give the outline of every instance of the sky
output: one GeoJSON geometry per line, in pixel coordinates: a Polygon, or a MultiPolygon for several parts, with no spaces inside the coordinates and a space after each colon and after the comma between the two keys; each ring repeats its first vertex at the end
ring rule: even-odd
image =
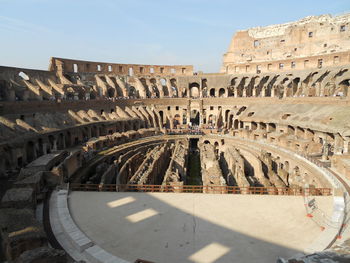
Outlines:
{"type": "Polygon", "coordinates": [[[103,62],[133,64],[194,65],[196,71],[203,71],[209,73],[219,72],[222,61],[222,57],[228,48],[231,39],[235,31],[252,27],[289,22],[297,20],[310,15],[330,14],[335,15],[350,12],[350,0],[267,0],[263,1],[253,0],[175,0],[171,1],[163,0],[53,0],[0,0],[0,65],[48,70],[49,57],[58,57],[103,62]]]}

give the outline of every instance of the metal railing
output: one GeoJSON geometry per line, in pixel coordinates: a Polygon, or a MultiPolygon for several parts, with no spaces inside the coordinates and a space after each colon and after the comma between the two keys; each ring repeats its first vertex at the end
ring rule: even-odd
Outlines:
{"type": "Polygon", "coordinates": [[[171,185],[146,185],[126,184],[122,185],[112,184],[82,184],[72,183],[70,186],[70,190],[75,191],[89,191],[134,192],[155,192],[178,193],[200,193],[223,194],[235,194],[258,195],[283,195],[302,196],[306,195],[315,196],[328,196],[333,194],[331,188],[298,188],[276,187],[246,187],[230,186],[208,185],[205,186],[201,185],[181,185],[177,186],[171,185]]]}

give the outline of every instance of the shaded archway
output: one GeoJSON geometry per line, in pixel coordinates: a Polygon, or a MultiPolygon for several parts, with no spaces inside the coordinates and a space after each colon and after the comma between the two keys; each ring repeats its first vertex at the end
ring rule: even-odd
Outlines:
{"type": "Polygon", "coordinates": [[[210,88],[210,93],[208,94],[212,97],[215,97],[215,90],[213,87],[211,90],[210,88]]]}
{"type": "Polygon", "coordinates": [[[131,97],[137,97],[137,92],[135,88],[136,87],[130,86],[128,90],[128,96],[131,97]]]}
{"type": "Polygon", "coordinates": [[[226,94],[224,93],[226,93],[224,88],[220,88],[219,91],[219,97],[225,97],[226,94]]]}
{"type": "Polygon", "coordinates": [[[178,125],[182,124],[181,123],[181,116],[178,114],[177,114],[174,116],[173,123],[175,129],[178,125]]]}
{"type": "Polygon", "coordinates": [[[194,82],[195,83],[191,83],[189,86],[190,93],[190,97],[194,98],[199,97],[199,89],[200,85],[198,83],[194,82]]]}
{"type": "Polygon", "coordinates": [[[108,96],[110,98],[115,97],[115,89],[113,88],[108,88],[108,92],[107,90],[108,96]]]}
{"type": "Polygon", "coordinates": [[[27,159],[26,157],[28,163],[32,162],[35,159],[34,144],[32,141],[29,141],[26,146],[26,155],[27,159]]]}
{"type": "Polygon", "coordinates": [[[192,126],[195,125],[199,125],[200,119],[199,112],[196,110],[192,110],[190,116],[190,120],[192,124],[192,126]]]}

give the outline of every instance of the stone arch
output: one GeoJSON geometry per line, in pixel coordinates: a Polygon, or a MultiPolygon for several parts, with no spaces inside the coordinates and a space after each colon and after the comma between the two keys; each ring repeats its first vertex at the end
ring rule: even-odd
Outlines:
{"type": "Polygon", "coordinates": [[[200,121],[200,116],[199,111],[194,109],[195,110],[191,110],[190,119],[190,120],[193,126],[194,125],[199,125],[200,121]]]}
{"type": "Polygon", "coordinates": [[[349,91],[350,81],[350,79],[347,79],[343,80],[338,84],[339,88],[337,89],[335,94],[333,95],[338,96],[347,96],[349,91]]]}
{"type": "Polygon", "coordinates": [[[110,87],[109,87],[107,91],[108,97],[111,98],[115,97],[116,96],[116,92],[114,88],[110,87]]]}
{"type": "Polygon", "coordinates": [[[166,97],[170,96],[171,92],[171,91],[168,90],[167,82],[166,79],[162,78],[159,79],[159,80],[161,87],[162,85],[163,91],[164,96],[168,96],[166,97]]]}
{"type": "Polygon", "coordinates": [[[128,92],[128,96],[131,97],[138,97],[138,93],[135,88],[134,86],[129,86],[128,92]]]}
{"type": "Polygon", "coordinates": [[[170,79],[170,85],[173,91],[173,95],[174,97],[178,97],[179,95],[179,93],[177,85],[177,80],[175,78],[171,78],[173,79],[170,79]]]}
{"type": "Polygon", "coordinates": [[[173,119],[173,123],[174,127],[178,127],[176,126],[181,124],[181,118],[180,114],[176,114],[173,119]]]}
{"type": "Polygon", "coordinates": [[[224,119],[227,124],[229,118],[230,112],[230,110],[228,109],[226,110],[225,111],[225,119],[224,119]]]}
{"type": "Polygon", "coordinates": [[[215,89],[216,88],[211,88],[209,92],[210,97],[215,97],[216,92],[215,89]]]}
{"type": "Polygon", "coordinates": [[[199,97],[200,93],[200,89],[199,91],[200,85],[196,82],[191,83],[189,85],[190,97],[194,98],[195,97],[199,97]]]}
{"type": "Polygon", "coordinates": [[[161,109],[159,112],[160,120],[160,121],[163,126],[164,122],[164,113],[161,109]]]}
{"type": "Polygon", "coordinates": [[[219,97],[225,97],[226,95],[226,90],[224,88],[220,88],[219,91],[219,97]]]}

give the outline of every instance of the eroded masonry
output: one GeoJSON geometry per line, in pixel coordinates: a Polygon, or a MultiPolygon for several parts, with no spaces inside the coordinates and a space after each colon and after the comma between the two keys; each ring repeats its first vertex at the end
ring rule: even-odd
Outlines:
{"type": "MultiPolygon", "coordinates": [[[[126,262],[122,256],[113,254],[80,229],[70,215],[68,196],[71,191],[188,193],[252,195],[287,196],[306,196],[307,215],[320,225],[323,231],[319,239],[305,248],[305,254],[289,260],[281,259],[287,255],[276,255],[276,262],[312,262],[326,258],[339,262],[350,258],[349,200],[350,188],[350,129],[349,125],[350,107],[350,14],[334,17],[327,15],[307,18],[291,23],[239,31],[235,34],[224,58],[221,73],[209,74],[195,72],[192,65],[145,65],[93,62],[51,57],[48,71],[0,66],[0,152],[1,204],[0,217],[2,250],[1,259],[11,262],[72,262],[82,260],[90,262],[126,262]],[[318,211],[312,200],[313,196],[331,197],[334,201],[333,213],[326,218],[317,216],[318,211]]],[[[203,262],[188,256],[188,262],[203,262]]],[[[135,250],[135,259],[143,257],[135,250]]]]}

